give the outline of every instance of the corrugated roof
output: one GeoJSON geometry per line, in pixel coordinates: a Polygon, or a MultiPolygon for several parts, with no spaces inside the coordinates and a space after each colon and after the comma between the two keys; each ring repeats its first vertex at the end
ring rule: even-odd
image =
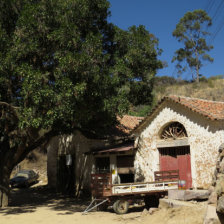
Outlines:
{"type": "Polygon", "coordinates": [[[96,155],[108,153],[116,153],[128,151],[133,150],[135,149],[134,144],[134,142],[129,142],[131,143],[125,143],[117,145],[116,145],[109,147],[101,149],[97,149],[93,150],[90,151],[85,153],[86,155],[91,154],[96,155]]]}
{"type": "Polygon", "coordinates": [[[134,144],[132,143],[133,144],[118,146],[120,147],[115,147],[107,149],[106,149],[95,151],[89,152],[95,155],[98,154],[112,153],[123,152],[128,151],[134,149],[134,144]]]}

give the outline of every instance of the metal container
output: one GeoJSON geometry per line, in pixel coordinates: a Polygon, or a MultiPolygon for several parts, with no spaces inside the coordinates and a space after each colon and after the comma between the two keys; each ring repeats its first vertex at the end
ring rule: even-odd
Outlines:
{"type": "Polygon", "coordinates": [[[179,180],[178,185],[178,189],[186,189],[186,181],[184,180],[179,180]]]}

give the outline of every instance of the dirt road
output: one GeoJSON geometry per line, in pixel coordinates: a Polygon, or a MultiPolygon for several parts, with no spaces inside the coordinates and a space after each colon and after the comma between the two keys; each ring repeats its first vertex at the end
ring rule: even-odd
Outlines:
{"type": "Polygon", "coordinates": [[[106,212],[92,212],[82,216],[82,211],[85,209],[89,202],[88,200],[81,200],[66,198],[64,196],[58,195],[46,188],[46,186],[39,186],[28,189],[13,190],[12,195],[12,199],[8,208],[2,209],[0,211],[0,223],[3,224],[63,224],[71,223],[90,224],[132,224],[136,223],[147,224],[199,224],[203,223],[203,218],[206,206],[205,203],[196,203],[193,207],[185,208],[177,208],[161,209],[151,215],[145,211],[143,212],[144,207],[136,209],[132,209],[130,213],[123,215],[116,215],[111,209],[106,212]]]}

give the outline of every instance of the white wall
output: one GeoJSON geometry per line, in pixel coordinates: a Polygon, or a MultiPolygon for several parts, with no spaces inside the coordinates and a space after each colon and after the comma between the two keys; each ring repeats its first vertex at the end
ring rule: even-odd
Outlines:
{"type": "Polygon", "coordinates": [[[192,184],[193,188],[199,188],[201,187],[206,188],[210,185],[215,167],[218,154],[218,148],[224,141],[224,122],[212,121],[178,104],[163,102],[161,106],[148,121],[148,125],[140,134],[135,143],[138,147],[135,163],[136,175],[136,180],[153,181],[154,179],[154,171],[158,171],[160,169],[159,160],[159,153],[157,147],[159,140],[159,134],[166,125],[171,122],[180,122],[185,128],[188,135],[188,142],[190,146],[191,160],[192,184]]]}
{"type": "Polygon", "coordinates": [[[47,147],[47,158],[48,156],[47,163],[48,185],[51,187],[56,187],[57,181],[57,162],[59,154],[70,154],[75,155],[75,168],[76,181],[77,187],[80,182],[80,179],[83,179],[83,187],[89,189],[90,181],[90,176],[93,169],[93,158],[90,154],[88,156],[83,153],[88,152],[92,146],[104,146],[105,142],[101,140],[92,140],[87,138],[78,131],[71,135],[63,135],[52,138],[47,147]]]}

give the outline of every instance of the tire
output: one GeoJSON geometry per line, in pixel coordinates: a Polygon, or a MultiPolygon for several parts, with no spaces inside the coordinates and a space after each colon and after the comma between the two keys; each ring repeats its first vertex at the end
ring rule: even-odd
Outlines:
{"type": "Polygon", "coordinates": [[[113,205],[113,209],[115,213],[120,214],[125,214],[127,213],[129,208],[129,204],[128,201],[124,200],[117,200],[113,205]]]}

